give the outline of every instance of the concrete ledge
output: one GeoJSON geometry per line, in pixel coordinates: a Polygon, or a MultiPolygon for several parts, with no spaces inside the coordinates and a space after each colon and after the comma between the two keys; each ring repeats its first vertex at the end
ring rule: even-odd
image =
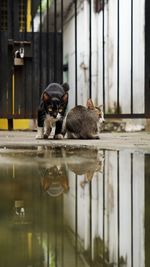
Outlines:
{"type": "Polygon", "coordinates": [[[44,140],[36,140],[35,138],[36,132],[28,131],[0,131],[0,147],[1,149],[12,148],[35,148],[39,146],[43,146],[47,147],[48,146],[53,148],[56,147],[62,147],[79,148],[102,149],[110,149],[114,150],[125,149],[141,151],[141,150],[145,151],[150,152],[150,133],[146,132],[142,132],[120,133],[101,133],[101,139],[99,140],[75,140],[71,139],[57,140],[52,139],[44,140]]]}

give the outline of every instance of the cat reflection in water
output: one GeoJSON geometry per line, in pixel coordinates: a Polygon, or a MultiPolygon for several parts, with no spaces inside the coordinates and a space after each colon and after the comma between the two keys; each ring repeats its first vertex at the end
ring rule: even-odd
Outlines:
{"type": "Polygon", "coordinates": [[[77,175],[82,176],[82,181],[81,179],[80,185],[82,188],[91,181],[95,173],[103,173],[103,165],[104,159],[102,151],[90,150],[90,153],[87,153],[87,149],[73,149],[75,150],[58,149],[57,151],[54,149],[46,150],[48,149],[39,151],[39,168],[41,176],[41,184],[43,191],[52,197],[59,196],[69,191],[69,183],[68,170],[72,172],[77,175]],[[57,157],[55,156],[58,152],[57,157]],[[51,161],[48,160],[51,158],[51,161]]]}

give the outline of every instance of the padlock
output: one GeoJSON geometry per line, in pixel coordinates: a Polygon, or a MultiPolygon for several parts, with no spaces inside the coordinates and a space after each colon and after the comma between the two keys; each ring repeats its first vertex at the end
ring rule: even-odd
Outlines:
{"type": "Polygon", "coordinates": [[[24,58],[24,48],[22,46],[19,50],[20,58],[24,58]]]}
{"type": "Polygon", "coordinates": [[[19,58],[15,57],[14,60],[14,65],[16,66],[20,66],[24,65],[24,59],[23,58],[19,58]]]}

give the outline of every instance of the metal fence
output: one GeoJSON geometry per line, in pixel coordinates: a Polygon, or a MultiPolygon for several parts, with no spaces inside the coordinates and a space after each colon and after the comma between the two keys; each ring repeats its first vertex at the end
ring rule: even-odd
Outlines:
{"type": "Polygon", "coordinates": [[[145,28],[143,46],[143,52],[144,67],[141,75],[144,83],[139,83],[138,89],[138,72],[136,73],[138,63],[135,59],[139,57],[141,50],[139,50],[139,55],[135,55],[138,50],[135,50],[137,41],[135,34],[138,29],[136,22],[138,13],[135,13],[138,3],[132,0],[128,2],[129,21],[127,23],[129,30],[127,36],[123,33],[126,21],[121,18],[124,12],[122,2],[116,0],[114,4],[115,8],[114,15],[115,26],[114,33],[115,59],[113,68],[115,68],[113,89],[114,91],[113,108],[109,107],[109,91],[111,88],[111,81],[107,78],[110,76],[109,65],[110,54],[109,50],[110,42],[110,38],[108,30],[110,15],[113,16],[111,1],[99,0],[80,1],[56,0],[52,1],[32,0],[22,0],[18,1],[2,0],[0,2],[0,72],[1,76],[0,81],[0,116],[4,118],[32,118],[36,117],[36,112],[42,90],[51,82],[63,83],[63,72],[67,70],[68,66],[64,61],[64,48],[66,45],[66,40],[64,43],[64,29],[68,14],[71,13],[73,23],[74,27],[72,35],[74,40],[74,62],[73,73],[73,92],[69,93],[74,97],[73,103],[78,105],[80,96],[79,71],[79,66],[81,63],[79,57],[80,52],[79,23],[80,6],[86,2],[88,6],[87,12],[88,50],[88,66],[87,70],[88,82],[88,89],[87,96],[96,98],[96,94],[101,96],[101,101],[104,107],[105,117],[116,118],[144,118],[150,116],[150,112],[149,101],[150,97],[149,88],[149,57],[150,53],[149,20],[150,5],[148,1],[145,2],[145,8],[143,24],[145,28]],[[98,73],[101,77],[100,84],[100,88],[94,88],[94,64],[95,66],[93,51],[94,38],[93,21],[95,16],[99,16],[98,25],[101,44],[98,50],[101,67],[98,69],[98,73]],[[122,39],[125,35],[125,42],[128,38],[129,54],[125,55],[128,57],[127,70],[127,83],[122,79],[124,70],[123,65],[124,53],[128,53],[128,51],[123,51],[122,39]],[[142,107],[137,111],[136,105],[142,101],[142,107]],[[122,103],[127,102],[128,108],[122,109],[122,103]],[[127,84],[127,98],[126,100],[125,87],[123,83],[127,84]]]}

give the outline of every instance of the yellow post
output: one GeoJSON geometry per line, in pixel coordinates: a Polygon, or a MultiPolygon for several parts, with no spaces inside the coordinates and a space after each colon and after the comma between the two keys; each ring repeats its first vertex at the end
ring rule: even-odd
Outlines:
{"type": "Polygon", "coordinates": [[[13,72],[12,79],[12,115],[14,115],[14,100],[15,86],[15,77],[13,72]]]}
{"type": "Polygon", "coordinates": [[[26,17],[27,21],[27,32],[30,32],[31,30],[31,0],[27,0],[27,19],[26,17]]]}
{"type": "Polygon", "coordinates": [[[8,121],[5,117],[4,119],[0,119],[0,129],[3,130],[8,130],[8,121]]]}

